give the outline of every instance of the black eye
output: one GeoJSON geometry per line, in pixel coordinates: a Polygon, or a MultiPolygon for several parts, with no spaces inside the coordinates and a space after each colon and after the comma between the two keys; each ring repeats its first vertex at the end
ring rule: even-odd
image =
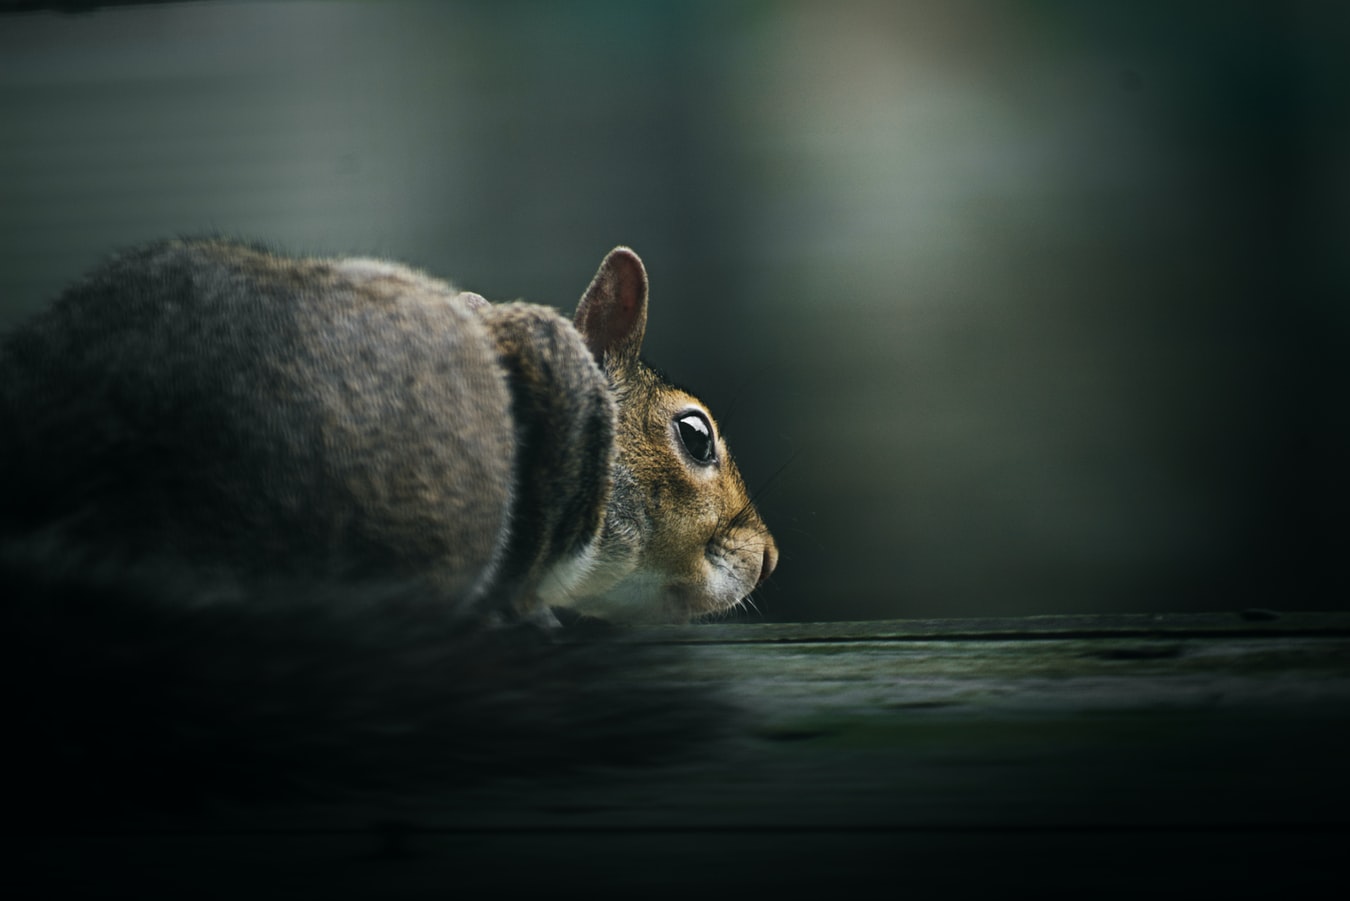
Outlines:
{"type": "Polygon", "coordinates": [[[715,444],[711,425],[708,420],[701,412],[690,411],[679,415],[676,419],[676,423],[681,441],[689,454],[695,462],[706,465],[715,462],[715,444]]]}

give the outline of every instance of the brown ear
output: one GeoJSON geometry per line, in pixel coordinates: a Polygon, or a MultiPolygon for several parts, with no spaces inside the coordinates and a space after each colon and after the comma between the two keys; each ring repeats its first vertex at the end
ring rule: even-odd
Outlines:
{"type": "Polygon", "coordinates": [[[636,361],[645,332],[648,290],[647,276],[641,260],[630,248],[617,247],[607,254],[576,309],[574,324],[597,362],[604,368],[623,367],[636,361]]]}

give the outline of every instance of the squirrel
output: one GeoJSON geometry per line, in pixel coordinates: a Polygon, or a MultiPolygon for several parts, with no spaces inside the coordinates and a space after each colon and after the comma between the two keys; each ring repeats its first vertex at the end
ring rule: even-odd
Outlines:
{"type": "Polygon", "coordinates": [[[0,537],[44,529],[132,560],[164,558],[249,581],[284,574],[309,580],[405,579],[425,583],[456,608],[523,616],[557,606],[616,622],[680,622],[734,608],[775,569],[777,551],[710,412],[696,397],[670,384],[641,360],[649,282],[638,255],[620,246],[606,256],[569,322],[548,306],[492,303],[403,266],[372,259],[292,259],[224,240],[175,240],[132,250],[97,270],[7,337],[0,351],[0,470],[6,483],[0,537]]]}
{"type": "Polygon", "coordinates": [[[174,804],[205,794],[283,793],[299,786],[454,780],[451,770],[557,766],[560,760],[640,759],[709,720],[702,699],[636,693],[613,674],[639,651],[507,638],[510,623],[555,622],[553,611],[615,623],[681,623],[734,610],[774,571],[779,554],[708,407],[643,362],[649,279],[638,255],[622,246],[606,255],[569,321],[549,306],[490,302],[404,265],[371,258],[291,258],[259,246],[213,237],[161,241],[124,252],[91,272],[0,340],[0,581],[9,586],[9,665],[31,692],[19,726],[37,734],[33,761],[62,772],[83,793],[113,793],[129,766],[174,804]],[[620,736],[604,735],[628,710],[644,721],[620,736]],[[498,700],[513,692],[529,699],[504,712],[498,700]]]}

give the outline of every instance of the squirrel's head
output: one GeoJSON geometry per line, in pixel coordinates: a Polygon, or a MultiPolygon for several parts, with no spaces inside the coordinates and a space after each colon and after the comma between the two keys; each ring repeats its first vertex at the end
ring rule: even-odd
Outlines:
{"type": "Polygon", "coordinates": [[[701,400],[668,382],[640,359],[647,315],[648,285],[644,265],[632,250],[619,246],[606,256],[575,312],[574,323],[611,385],[617,405],[613,485],[591,577],[580,586],[573,604],[578,611],[617,621],[682,621],[736,608],[772,573],[779,555],[774,541],[753,504],[716,421],[701,400]]]}

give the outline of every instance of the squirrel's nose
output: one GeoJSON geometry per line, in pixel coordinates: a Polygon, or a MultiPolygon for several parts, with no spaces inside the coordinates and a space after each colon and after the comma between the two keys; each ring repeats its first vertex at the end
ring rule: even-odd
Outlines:
{"type": "Polygon", "coordinates": [[[755,586],[762,584],[771,575],[777,564],[778,554],[776,548],[771,544],[765,547],[763,554],[761,570],[755,586]]]}

